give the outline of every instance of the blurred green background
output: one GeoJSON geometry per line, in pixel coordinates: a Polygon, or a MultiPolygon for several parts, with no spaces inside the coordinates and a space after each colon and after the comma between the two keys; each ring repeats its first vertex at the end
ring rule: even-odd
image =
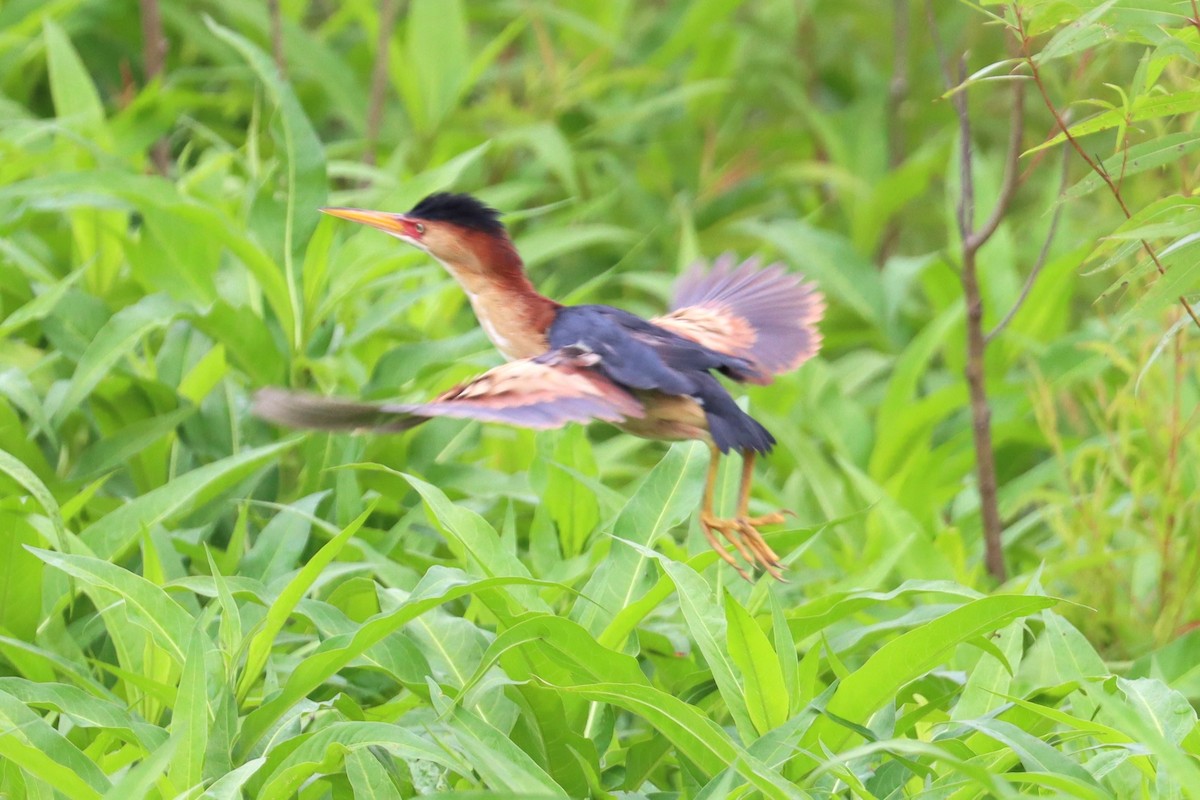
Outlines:
{"type": "MultiPolygon", "coordinates": [[[[1192,2],[893,3],[805,1],[142,0],[6,0],[0,11],[0,797],[314,797],[829,797],[1189,797],[1198,785],[1197,532],[1196,331],[1177,300],[1200,284],[1194,237],[1200,25],[1192,2]],[[823,353],[796,373],[741,394],[781,444],[758,468],[754,509],[792,508],[796,522],[768,537],[788,565],[788,584],[746,583],[716,561],[694,523],[707,455],[702,445],[649,443],[600,426],[539,433],[444,419],[400,437],[298,436],[248,415],[253,390],[277,384],[354,397],[422,399],[499,363],[457,286],[431,259],[380,234],[320,216],[322,204],[401,211],[439,189],[471,192],[501,210],[538,288],[563,302],[606,302],[652,316],[685,266],[730,251],[777,260],[817,281],[829,300],[823,353]],[[1013,314],[987,345],[985,366],[1008,580],[986,574],[965,369],[967,333],[960,226],[962,132],[938,51],[958,82],[963,57],[977,223],[1002,196],[1015,81],[1026,87],[1012,202],[976,258],[985,333],[1013,314]],[[1043,92],[1120,195],[1062,141],[1043,92]]],[[[721,471],[722,504],[732,507],[737,461],[721,471]]]]}

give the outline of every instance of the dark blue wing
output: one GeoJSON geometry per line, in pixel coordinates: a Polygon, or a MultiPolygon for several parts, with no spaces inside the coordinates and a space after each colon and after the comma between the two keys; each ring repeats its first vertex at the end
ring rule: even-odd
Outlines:
{"type": "Polygon", "coordinates": [[[584,305],[564,308],[559,311],[548,332],[550,348],[578,346],[596,353],[600,358],[603,370],[610,378],[633,388],[650,390],[654,389],[676,395],[689,395],[697,388],[689,373],[717,370],[737,380],[743,380],[754,373],[754,368],[746,359],[717,352],[620,309],[599,305],[584,305]]]}
{"type": "Polygon", "coordinates": [[[743,358],[720,353],[619,309],[596,304],[561,308],[547,333],[550,349],[565,349],[595,354],[595,369],[613,382],[631,389],[657,391],[672,395],[693,397],[704,407],[713,440],[722,451],[735,447],[763,452],[770,449],[775,440],[762,426],[738,408],[729,394],[709,372],[714,369],[738,380],[752,379],[758,375],[752,364],[743,358]]]}

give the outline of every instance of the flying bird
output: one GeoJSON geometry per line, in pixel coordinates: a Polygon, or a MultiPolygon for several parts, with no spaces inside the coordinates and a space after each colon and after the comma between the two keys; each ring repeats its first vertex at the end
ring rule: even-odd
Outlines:
{"type": "Polygon", "coordinates": [[[607,305],[566,306],[540,294],[531,283],[498,212],[468,194],[436,193],[425,198],[406,214],[343,208],[323,208],[325,214],[372,226],[431,255],[455,278],[467,295],[479,323],[507,362],[422,404],[368,403],[269,388],[256,394],[253,411],[259,417],[285,426],[336,431],[405,431],[433,417],[459,417],[543,429],[599,420],[641,437],[660,440],[701,440],[713,451],[698,519],[708,543],[744,577],[749,577],[718,536],[730,544],[748,564],[782,580],[781,562],[758,529],[785,520],[781,512],[751,517],[748,508],[755,458],[770,451],[776,441],[766,428],[741,409],[714,373],[738,382],[768,384],[774,375],[793,370],[818,352],[822,339],[816,326],[824,313],[824,299],[815,286],[777,264],[763,267],[754,258],[737,264],[730,254],[719,258],[710,269],[697,264],[677,282],[671,312],[649,320],[607,305]],[[736,450],[744,457],[736,516],[728,519],[715,516],[712,507],[719,457],[736,450]]]}

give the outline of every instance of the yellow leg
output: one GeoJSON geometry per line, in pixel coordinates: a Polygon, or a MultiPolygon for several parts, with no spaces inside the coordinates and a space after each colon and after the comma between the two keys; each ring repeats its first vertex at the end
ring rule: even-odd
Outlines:
{"type": "Polygon", "coordinates": [[[743,454],[743,467],[737,512],[737,521],[741,528],[744,540],[756,556],[755,561],[777,580],[783,580],[778,556],[765,541],[757,529],[762,525],[782,523],[785,519],[784,514],[777,512],[759,517],[750,517],[748,511],[756,452],[747,449],[743,454]]]}
{"type": "Polygon", "coordinates": [[[714,531],[719,531],[726,540],[733,544],[744,559],[753,564],[753,558],[740,539],[740,534],[736,525],[730,525],[731,521],[717,518],[713,512],[712,508],[721,454],[714,445],[711,449],[710,461],[700,515],[700,522],[702,530],[711,547],[744,578],[749,580],[749,576],[728,551],[725,546],[716,536],[714,531]]]}
{"type": "Polygon", "coordinates": [[[755,457],[754,451],[744,451],[743,456],[743,469],[736,517],[732,519],[717,518],[712,510],[720,453],[716,447],[712,447],[712,454],[705,489],[700,517],[701,527],[708,542],[725,561],[735,568],[741,576],[749,580],[749,575],[735,560],[714,532],[719,532],[726,541],[733,545],[743,559],[753,567],[760,566],[778,580],[783,580],[778,555],[766,544],[757,528],[767,524],[777,524],[785,519],[781,512],[758,517],[751,517],[747,514],[755,457]]]}

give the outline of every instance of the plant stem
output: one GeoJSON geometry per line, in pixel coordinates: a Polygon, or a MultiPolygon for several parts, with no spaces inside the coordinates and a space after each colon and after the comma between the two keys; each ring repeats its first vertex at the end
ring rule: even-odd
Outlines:
{"type": "MultiPolygon", "coordinates": [[[[142,29],[145,79],[148,84],[163,73],[168,45],[163,29],[158,0],[139,0],[141,25],[142,29]]],[[[161,137],[152,144],[150,151],[151,161],[159,175],[167,175],[170,167],[170,153],[166,137],[161,137]]]]}
{"type": "Polygon", "coordinates": [[[283,44],[282,15],[279,0],[267,0],[269,20],[273,57],[280,75],[285,81],[287,78],[287,68],[283,44]]]}
{"type": "Polygon", "coordinates": [[[395,27],[399,8],[396,0],[381,0],[375,60],[373,65],[366,125],[366,150],[363,161],[372,166],[376,163],[376,149],[381,126],[388,79],[389,48],[392,32],[395,27]]]}

